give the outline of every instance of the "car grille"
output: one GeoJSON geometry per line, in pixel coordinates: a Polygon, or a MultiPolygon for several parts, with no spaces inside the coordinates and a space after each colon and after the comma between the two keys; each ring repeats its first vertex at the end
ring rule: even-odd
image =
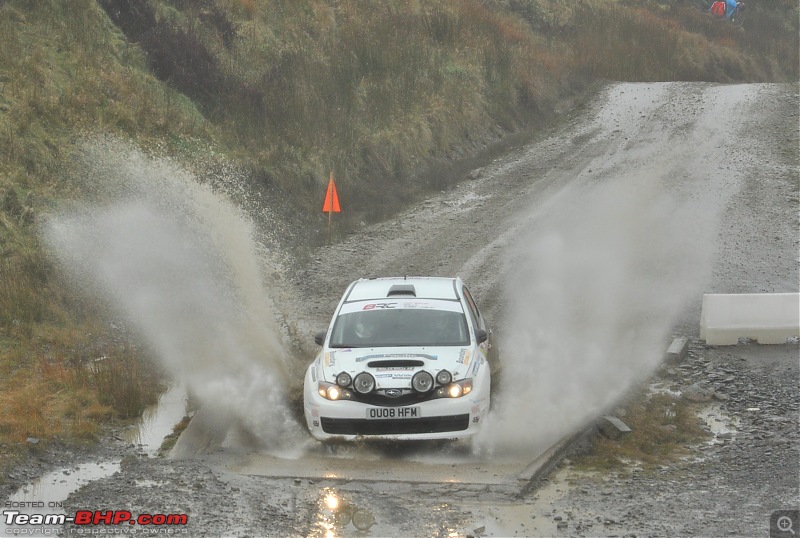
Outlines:
{"type": "Polygon", "coordinates": [[[321,425],[324,432],[328,434],[341,435],[376,435],[436,433],[467,430],[469,426],[469,414],[449,416],[429,417],[414,419],[371,420],[363,419],[344,419],[321,417],[321,425]]]}
{"type": "Polygon", "coordinates": [[[384,407],[392,407],[407,406],[434,399],[436,392],[432,390],[427,393],[420,393],[409,391],[397,397],[392,398],[385,395],[385,390],[380,390],[365,395],[353,392],[351,398],[352,400],[370,405],[384,407]]]}

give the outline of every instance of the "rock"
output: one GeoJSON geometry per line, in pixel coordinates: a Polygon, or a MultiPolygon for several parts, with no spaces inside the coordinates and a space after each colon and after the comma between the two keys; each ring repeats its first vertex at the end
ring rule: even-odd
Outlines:
{"type": "Polygon", "coordinates": [[[714,393],[713,390],[701,387],[697,382],[691,385],[680,389],[681,393],[687,400],[695,402],[705,402],[710,401],[714,393]]]}
{"type": "Polygon", "coordinates": [[[618,418],[610,415],[607,415],[600,418],[596,423],[601,435],[610,439],[616,440],[627,434],[631,433],[631,429],[622,421],[618,418]]]}
{"type": "Polygon", "coordinates": [[[688,348],[688,338],[684,337],[674,339],[668,348],[665,354],[665,359],[674,363],[681,362],[686,356],[688,348]]]}
{"type": "Polygon", "coordinates": [[[568,527],[568,523],[565,521],[561,521],[557,523],[557,529],[565,529],[568,527]]]}
{"type": "Polygon", "coordinates": [[[39,444],[40,440],[39,438],[31,437],[30,437],[26,439],[26,443],[30,445],[35,445],[39,444]]]}

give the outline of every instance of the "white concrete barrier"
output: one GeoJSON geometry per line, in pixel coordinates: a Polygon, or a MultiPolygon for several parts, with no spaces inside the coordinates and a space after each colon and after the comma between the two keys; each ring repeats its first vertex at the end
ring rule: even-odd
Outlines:
{"type": "Polygon", "coordinates": [[[736,345],[739,338],[751,338],[762,344],[784,344],[790,337],[800,337],[800,293],[774,293],[772,294],[704,294],[702,306],[700,335],[709,345],[736,345]]]}

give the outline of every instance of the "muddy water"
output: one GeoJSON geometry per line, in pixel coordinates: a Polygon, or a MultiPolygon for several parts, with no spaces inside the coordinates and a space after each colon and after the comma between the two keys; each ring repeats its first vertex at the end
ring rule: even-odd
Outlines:
{"type": "Polygon", "coordinates": [[[179,383],[175,383],[161,396],[156,404],[145,409],[138,424],[124,433],[125,440],[140,447],[142,451],[151,456],[155,455],[164,439],[171,432],[173,427],[187,414],[187,395],[184,386],[179,383]]]}
{"type": "MultiPolygon", "coordinates": [[[[261,476],[209,472],[231,465],[229,447],[218,455],[221,465],[208,467],[203,460],[179,461],[145,460],[86,487],[69,498],[76,507],[124,506],[139,513],[163,511],[167,506],[180,506],[196,515],[191,530],[198,535],[216,536],[241,531],[253,535],[359,535],[351,524],[336,528],[326,498],[332,492],[373,511],[377,520],[368,535],[459,535],[470,534],[518,535],[628,534],[678,535],[662,529],[680,516],[683,534],[709,535],[708,516],[726,511],[731,490],[720,492],[701,476],[650,478],[653,489],[636,488],[636,482],[609,482],[595,495],[605,512],[592,513],[574,489],[555,479],[535,496],[519,500],[497,498],[481,484],[471,490],[462,483],[419,484],[407,481],[409,471],[418,472],[428,463],[460,475],[467,466],[490,468],[497,454],[531,455],[536,445],[535,433],[570,431],[578,417],[623,392],[636,376],[646,376],[656,363],[654,354],[638,345],[643,334],[656,340],[652,349],[660,355],[665,345],[652,323],[668,334],[674,314],[685,315],[688,336],[696,330],[697,312],[679,307],[707,270],[720,236],[734,248],[737,244],[717,222],[718,212],[738,190],[753,144],[737,125],[763,103],[764,90],[733,85],[614,85],[595,106],[597,113],[582,116],[574,125],[484,170],[480,177],[417,208],[320,251],[320,263],[296,277],[308,287],[295,305],[318,331],[347,282],[366,274],[459,274],[466,278],[497,330],[538,345],[550,335],[550,346],[519,349],[546,350],[539,363],[510,346],[500,348],[510,370],[521,382],[516,391],[509,385],[500,386],[496,408],[499,429],[490,441],[494,454],[476,462],[452,453],[434,461],[383,460],[385,472],[393,478],[384,484],[343,477],[335,483],[305,478],[272,480],[261,476]],[[553,288],[529,286],[519,296],[538,317],[510,319],[505,316],[520,310],[506,283],[525,281],[550,283],[553,288]],[[631,502],[650,503],[652,514],[626,516],[630,529],[616,523],[631,502]],[[707,252],[694,248],[712,230],[707,252]],[[187,483],[202,483],[204,488],[190,489],[175,480],[178,476],[187,483]],[[687,275],[686,289],[675,285],[675,275],[687,275]],[[582,187],[595,195],[596,207],[581,194],[582,187]],[[622,306],[633,303],[637,316],[628,316],[622,306]],[[636,207],[655,202],[653,215],[636,207]],[[593,523],[589,530],[577,531],[578,522],[593,523]],[[569,305],[584,305],[585,311],[569,311],[569,305]],[[700,262],[697,272],[681,264],[700,262]],[[642,331],[624,331],[627,321],[642,331]],[[560,521],[569,523],[566,531],[557,530],[560,521]],[[557,321],[579,321],[559,327],[557,321]],[[668,286],[659,289],[661,276],[668,286]]],[[[745,496],[774,479],[776,467],[766,468],[757,481],[736,480],[741,470],[728,461],[721,469],[745,496]]],[[[722,288],[749,284],[752,276],[729,272],[731,279],[712,282],[722,288]]],[[[341,455],[357,464],[373,454],[355,447],[341,455]]],[[[738,525],[739,535],[757,535],[764,523],[738,525]]],[[[725,253],[729,264],[749,266],[746,254],[725,253]]],[[[774,228],[748,220],[740,225],[765,234],[774,228]]],[[[335,457],[316,458],[336,472],[335,457]]],[[[772,465],[753,450],[752,463],[772,465]]],[[[731,220],[750,213],[735,211],[731,220]]],[[[244,395],[259,404],[258,396],[244,395]]]]}
{"type": "Polygon", "coordinates": [[[211,189],[174,161],[145,154],[113,138],[86,141],[80,166],[86,194],[80,202],[48,218],[43,233],[54,259],[79,288],[104,300],[142,339],[175,380],[180,381],[201,405],[215,408],[263,439],[277,443],[302,430],[291,415],[283,388],[286,384],[286,355],[262,271],[272,261],[255,240],[251,221],[221,192],[211,189]]]}
{"type": "MultiPolygon", "coordinates": [[[[120,459],[88,463],[57,469],[22,487],[6,501],[3,510],[15,510],[22,514],[64,515],[63,502],[69,495],[90,482],[110,476],[120,470],[120,459]]],[[[164,439],[186,413],[186,392],[181,384],[173,384],[159,399],[157,403],[145,410],[139,422],[124,432],[124,438],[137,447],[139,453],[150,457],[155,456],[164,439]]],[[[32,530],[29,526],[10,525],[4,518],[0,523],[0,537],[21,529],[32,530]]],[[[53,534],[60,529],[60,525],[44,525],[37,527],[39,535],[53,534]]]]}

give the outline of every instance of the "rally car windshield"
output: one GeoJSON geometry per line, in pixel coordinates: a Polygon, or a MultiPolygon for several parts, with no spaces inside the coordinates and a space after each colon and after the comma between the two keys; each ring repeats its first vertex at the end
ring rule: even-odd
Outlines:
{"type": "Polygon", "coordinates": [[[428,346],[462,346],[469,345],[469,334],[466,318],[463,311],[407,308],[390,308],[363,310],[340,313],[334,324],[330,343],[330,347],[344,348],[357,347],[428,346]]]}

